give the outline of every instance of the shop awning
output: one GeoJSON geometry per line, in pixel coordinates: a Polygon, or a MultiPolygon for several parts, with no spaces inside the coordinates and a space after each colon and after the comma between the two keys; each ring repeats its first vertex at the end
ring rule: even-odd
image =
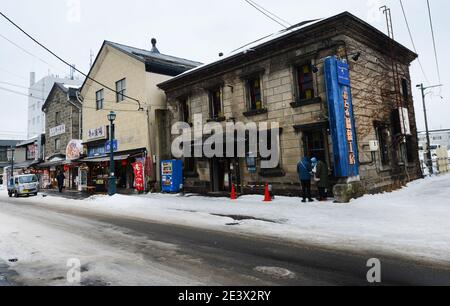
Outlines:
{"type": "Polygon", "coordinates": [[[37,166],[39,168],[48,168],[60,166],[64,165],[68,165],[72,163],[71,161],[63,160],[59,160],[55,161],[47,162],[42,163],[37,166]]]}
{"type": "MultiPolygon", "coordinates": [[[[83,162],[91,163],[106,162],[110,161],[110,157],[108,156],[102,156],[104,157],[86,158],[80,161],[83,162]]],[[[128,159],[131,156],[129,155],[118,155],[113,157],[115,161],[120,161],[128,159]]]]}
{"type": "MultiPolygon", "coordinates": [[[[14,169],[25,169],[29,168],[38,164],[39,162],[35,160],[31,160],[33,161],[29,161],[21,163],[14,163],[14,169]]],[[[11,163],[8,163],[8,164],[7,168],[10,169],[11,167],[11,163]]]]}

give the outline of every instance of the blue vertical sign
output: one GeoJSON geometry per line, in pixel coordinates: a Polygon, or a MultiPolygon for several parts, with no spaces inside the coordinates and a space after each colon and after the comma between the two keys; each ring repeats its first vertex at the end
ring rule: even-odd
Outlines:
{"type": "Polygon", "coordinates": [[[325,61],[325,79],[329,113],[329,117],[334,155],[334,176],[344,178],[359,176],[359,162],[356,138],[356,133],[350,85],[349,68],[348,64],[334,57],[328,57],[325,61]]]}

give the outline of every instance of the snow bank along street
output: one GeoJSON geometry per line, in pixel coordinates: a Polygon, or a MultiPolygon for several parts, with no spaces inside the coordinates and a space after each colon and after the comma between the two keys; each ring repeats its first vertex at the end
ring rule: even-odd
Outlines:
{"type": "MultiPolygon", "coordinates": [[[[211,198],[195,196],[152,194],[141,196],[95,196],[85,200],[68,200],[55,197],[40,197],[20,199],[30,203],[42,203],[54,207],[67,207],[95,212],[105,212],[165,223],[170,223],[200,228],[224,231],[243,234],[268,236],[346,250],[367,251],[374,251],[406,257],[418,261],[432,261],[450,265],[450,175],[416,181],[397,192],[375,195],[369,195],[347,204],[337,204],[330,202],[301,203],[301,199],[278,197],[272,203],[264,203],[261,196],[246,196],[234,201],[221,198],[211,198]]],[[[12,232],[16,223],[12,219],[2,220],[1,235],[2,245],[16,244],[12,232]]],[[[28,238],[33,239],[33,229],[31,223],[29,228],[25,227],[30,234],[28,238]]],[[[6,193],[2,192],[2,197],[7,197],[6,193]]],[[[25,240],[27,235],[20,233],[25,240]]]]}

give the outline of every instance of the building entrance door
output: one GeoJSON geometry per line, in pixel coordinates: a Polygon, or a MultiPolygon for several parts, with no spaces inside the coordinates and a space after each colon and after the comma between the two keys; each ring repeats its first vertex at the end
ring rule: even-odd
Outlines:
{"type": "Polygon", "coordinates": [[[212,192],[230,192],[233,183],[238,186],[240,185],[239,160],[235,159],[223,158],[215,158],[211,160],[211,180],[212,192]]]}
{"type": "Polygon", "coordinates": [[[314,130],[303,131],[303,138],[304,150],[305,154],[307,154],[309,158],[315,157],[319,159],[328,163],[325,137],[325,133],[323,129],[312,129],[314,130]]]}

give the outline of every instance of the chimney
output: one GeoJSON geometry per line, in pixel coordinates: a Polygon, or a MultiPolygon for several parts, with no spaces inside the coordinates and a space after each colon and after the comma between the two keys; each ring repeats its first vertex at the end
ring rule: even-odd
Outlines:
{"type": "Polygon", "coordinates": [[[156,46],[157,42],[158,41],[154,38],[151,39],[152,47],[151,52],[154,53],[158,53],[158,54],[160,53],[156,46]]]}
{"type": "Polygon", "coordinates": [[[35,72],[30,72],[30,87],[32,87],[35,83],[35,76],[36,76],[35,72]]]}

